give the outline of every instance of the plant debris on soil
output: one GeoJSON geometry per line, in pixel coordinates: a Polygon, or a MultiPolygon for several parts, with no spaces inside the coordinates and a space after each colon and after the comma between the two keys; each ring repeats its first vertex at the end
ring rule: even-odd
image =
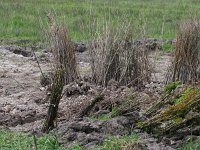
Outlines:
{"type": "MultiPolygon", "coordinates": [[[[165,41],[153,39],[135,41],[134,44],[140,45],[141,43],[145,43],[149,59],[151,62],[153,70],[151,81],[146,83],[139,91],[132,87],[121,86],[115,81],[110,81],[107,87],[98,86],[91,81],[90,67],[88,49],[90,43],[75,43],[77,61],[82,79],[70,83],[64,86],[58,112],[58,116],[55,123],[57,126],[50,132],[56,135],[60,144],[70,148],[75,142],[87,149],[93,149],[103,144],[105,140],[112,136],[121,137],[135,133],[138,137],[137,142],[129,147],[130,149],[134,148],[141,149],[145,148],[151,150],[170,150],[179,147],[190,139],[199,140],[199,90],[196,86],[192,87],[175,84],[164,89],[165,83],[165,76],[173,54],[168,52],[161,51],[162,46],[165,41]]],[[[43,134],[41,131],[49,105],[49,101],[45,98],[48,93],[48,83],[41,84],[41,73],[37,61],[45,74],[51,74],[51,66],[49,62],[52,61],[52,54],[46,50],[37,50],[34,56],[32,48],[23,48],[16,46],[0,46],[0,128],[15,131],[27,132],[30,133],[34,131],[38,137],[43,134]]]]}

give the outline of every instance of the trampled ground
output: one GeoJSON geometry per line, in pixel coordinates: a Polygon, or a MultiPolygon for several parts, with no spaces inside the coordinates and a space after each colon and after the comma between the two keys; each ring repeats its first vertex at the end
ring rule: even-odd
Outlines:
{"type": "MultiPolygon", "coordinates": [[[[0,46],[0,78],[0,109],[1,107],[0,114],[1,112],[0,123],[1,126],[14,127],[18,125],[23,125],[30,122],[32,127],[32,122],[44,119],[47,111],[48,106],[48,102],[45,100],[46,96],[45,89],[41,86],[40,81],[41,72],[40,71],[37,62],[33,56],[25,57],[20,54],[13,53],[10,49],[17,49],[17,47],[13,46],[8,47],[4,46],[0,46]]],[[[171,56],[167,53],[159,52],[150,55],[155,60],[152,60],[155,65],[153,77],[156,81],[161,83],[164,79],[164,75],[167,70],[171,56]]],[[[49,57],[48,56],[49,54],[41,52],[36,53],[40,62],[41,67],[44,72],[50,71],[50,63],[47,61],[49,57]]],[[[87,52],[77,54],[80,63],[80,67],[83,73],[88,70],[87,52]]],[[[65,106],[66,107],[62,109],[67,109],[67,102],[63,102],[65,103],[60,105],[61,108],[65,106]]],[[[83,99],[86,99],[83,95],[83,99]]]]}
{"type": "MultiPolygon", "coordinates": [[[[0,49],[0,102],[0,124],[1,128],[10,129],[14,131],[32,132],[33,131],[40,133],[47,111],[49,102],[45,100],[46,96],[46,89],[40,85],[40,79],[41,73],[38,67],[37,61],[31,53],[26,57],[20,54],[15,54],[15,50],[20,48],[15,46],[1,46],[0,49]]],[[[91,100],[95,97],[95,93],[96,87],[91,87],[91,90],[88,95],[83,94],[73,97],[66,98],[61,100],[59,107],[59,112],[58,123],[69,119],[71,114],[76,114],[83,105],[89,104],[91,100]]],[[[152,89],[157,89],[158,93],[161,89],[165,74],[170,61],[171,55],[167,53],[159,51],[154,51],[150,53],[149,57],[151,57],[152,64],[156,63],[155,64],[153,79],[155,83],[148,84],[146,88],[147,92],[152,89]]],[[[51,67],[49,61],[50,57],[50,53],[45,53],[45,50],[36,53],[38,60],[43,71],[44,72],[48,71],[51,67]]],[[[88,70],[88,60],[87,62],[88,52],[86,51],[82,53],[77,53],[77,58],[79,61],[79,66],[83,73],[88,70]]],[[[152,101],[146,100],[148,101],[142,100],[141,104],[141,108],[144,110],[146,106],[150,106],[152,101]]],[[[120,95],[120,93],[116,92],[107,95],[108,98],[114,96],[120,95]]],[[[25,52],[31,52],[30,49],[25,50],[21,48],[25,52]]],[[[62,122],[60,126],[62,127],[62,122]]]]}

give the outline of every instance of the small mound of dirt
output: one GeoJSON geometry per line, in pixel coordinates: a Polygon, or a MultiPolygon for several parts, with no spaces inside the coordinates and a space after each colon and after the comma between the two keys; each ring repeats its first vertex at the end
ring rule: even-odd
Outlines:
{"type": "Polygon", "coordinates": [[[13,54],[18,54],[23,56],[26,57],[31,57],[32,55],[32,53],[30,49],[26,49],[18,46],[6,46],[5,49],[10,51],[11,52],[15,53],[13,54]]]}
{"type": "Polygon", "coordinates": [[[92,120],[89,118],[78,119],[66,122],[60,122],[58,126],[53,132],[56,133],[59,138],[61,143],[68,146],[75,142],[77,142],[81,145],[88,149],[90,149],[90,148],[98,145],[101,144],[106,137],[105,133],[107,133],[107,135],[116,135],[120,136],[130,134],[131,132],[131,127],[132,127],[136,126],[134,122],[135,118],[132,118],[123,116],[119,116],[119,117],[114,118],[107,121],[102,121],[92,120]]]}

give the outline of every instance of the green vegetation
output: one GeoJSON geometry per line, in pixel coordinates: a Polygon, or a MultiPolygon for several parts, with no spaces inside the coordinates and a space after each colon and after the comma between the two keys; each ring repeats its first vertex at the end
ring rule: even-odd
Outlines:
{"type": "Polygon", "coordinates": [[[112,108],[110,113],[106,114],[99,115],[97,116],[98,115],[91,116],[91,119],[96,120],[106,121],[110,119],[124,114],[125,113],[129,112],[134,111],[136,107],[138,104],[137,97],[136,99],[137,95],[136,93],[131,93],[132,92],[130,89],[130,92],[131,94],[126,96],[122,99],[118,101],[114,104],[112,104],[112,108]]]}
{"type": "Polygon", "coordinates": [[[199,150],[200,148],[200,143],[199,142],[195,142],[191,141],[190,142],[184,145],[180,148],[176,149],[179,150],[199,150]]]}
{"type": "MultiPolygon", "coordinates": [[[[42,32],[47,26],[47,14],[50,10],[56,13],[58,20],[62,20],[68,25],[71,34],[74,40],[86,40],[92,38],[90,33],[96,30],[97,23],[99,25],[105,24],[105,20],[111,22],[113,27],[118,27],[116,25],[129,20],[133,23],[133,27],[138,38],[146,36],[144,37],[166,38],[164,39],[174,38],[177,24],[182,20],[194,17],[199,17],[200,15],[199,9],[200,5],[197,0],[153,0],[149,1],[145,0],[99,0],[61,0],[14,0],[1,0],[0,5],[0,39],[6,40],[7,39],[19,40],[23,39],[37,41],[42,39],[42,32]]],[[[26,40],[21,42],[27,42],[26,40]]]]}
{"type": "MultiPolygon", "coordinates": [[[[35,149],[34,138],[34,136],[29,134],[17,133],[9,131],[0,130],[0,149],[3,150],[31,150],[35,149]]],[[[49,136],[45,135],[45,136],[38,138],[36,138],[36,143],[38,150],[55,150],[55,149],[59,150],[63,150],[65,149],[61,147],[57,141],[56,137],[52,136],[49,136]]]]}
{"type": "Polygon", "coordinates": [[[160,117],[161,121],[169,119],[175,117],[183,116],[197,104],[198,104],[199,100],[198,97],[199,99],[199,90],[190,88],[186,89],[185,91],[181,92],[181,96],[182,95],[179,99],[176,100],[175,104],[171,106],[160,114],[162,115],[158,117],[159,119],[160,117]]]}
{"type": "Polygon", "coordinates": [[[75,143],[75,144],[71,146],[72,147],[65,149],[68,150],[84,150],[84,148],[78,144],[75,143]]]}
{"type": "Polygon", "coordinates": [[[164,95],[169,94],[174,90],[176,89],[179,84],[180,86],[180,81],[175,81],[177,82],[172,82],[166,85],[165,84],[164,91],[164,95]]]}
{"type": "Polygon", "coordinates": [[[195,92],[193,88],[191,87],[186,88],[182,93],[181,93],[177,95],[174,101],[175,101],[175,104],[177,104],[183,101],[187,98],[190,93],[195,92]]]}
{"type": "Polygon", "coordinates": [[[136,97],[137,97],[135,93],[130,95],[129,95],[124,98],[123,101],[122,101],[117,105],[113,106],[112,110],[111,115],[112,118],[118,116],[119,116],[125,113],[135,109],[135,108],[138,104],[136,97]]]}
{"type": "Polygon", "coordinates": [[[161,105],[162,103],[162,107],[156,110],[156,115],[153,116],[149,119],[143,122],[138,124],[138,127],[144,129],[148,132],[156,133],[160,135],[169,134],[171,133],[176,134],[177,129],[188,127],[189,129],[188,128],[189,132],[193,127],[199,125],[200,119],[199,110],[200,94],[200,90],[198,86],[194,86],[194,87],[189,86],[182,89],[178,90],[173,93],[169,94],[167,98],[160,102],[161,105]]]}
{"type": "Polygon", "coordinates": [[[138,136],[135,134],[133,133],[129,136],[127,135],[120,137],[113,136],[104,141],[100,149],[105,150],[123,150],[121,149],[127,150],[136,149],[139,144],[138,141],[138,136]]]}
{"type": "Polygon", "coordinates": [[[171,44],[167,43],[166,43],[162,45],[162,50],[166,52],[169,52],[173,50],[174,49],[176,48],[171,44]]]}
{"type": "MultiPolygon", "coordinates": [[[[34,139],[33,135],[23,134],[25,133],[19,133],[8,131],[0,130],[0,149],[3,150],[31,150],[35,149],[34,139]]],[[[116,137],[114,136],[108,137],[108,139],[104,141],[100,147],[99,148],[103,150],[120,150],[124,148],[132,148],[138,144],[138,136],[135,134],[133,132],[130,136],[126,135],[121,137],[116,137]]],[[[65,148],[61,147],[57,141],[56,137],[52,136],[48,136],[46,135],[42,137],[36,139],[37,145],[38,150],[83,150],[84,148],[75,143],[69,148],[65,148]]]]}
{"type": "Polygon", "coordinates": [[[92,116],[91,119],[95,120],[106,121],[112,118],[111,117],[111,116],[107,114],[101,114],[103,115],[96,116],[92,116]]]}

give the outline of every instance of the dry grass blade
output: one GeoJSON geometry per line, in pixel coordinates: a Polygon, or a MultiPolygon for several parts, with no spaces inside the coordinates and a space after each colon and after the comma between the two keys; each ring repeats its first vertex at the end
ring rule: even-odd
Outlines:
{"type": "Polygon", "coordinates": [[[200,21],[194,20],[189,21],[185,22],[179,26],[179,29],[177,38],[175,56],[169,71],[167,78],[167,82],[175,81],[179,80],[183,83],[194,82],[199,81],[200,77],[200,56],[199,58],[200,50],[200,21]]]}

